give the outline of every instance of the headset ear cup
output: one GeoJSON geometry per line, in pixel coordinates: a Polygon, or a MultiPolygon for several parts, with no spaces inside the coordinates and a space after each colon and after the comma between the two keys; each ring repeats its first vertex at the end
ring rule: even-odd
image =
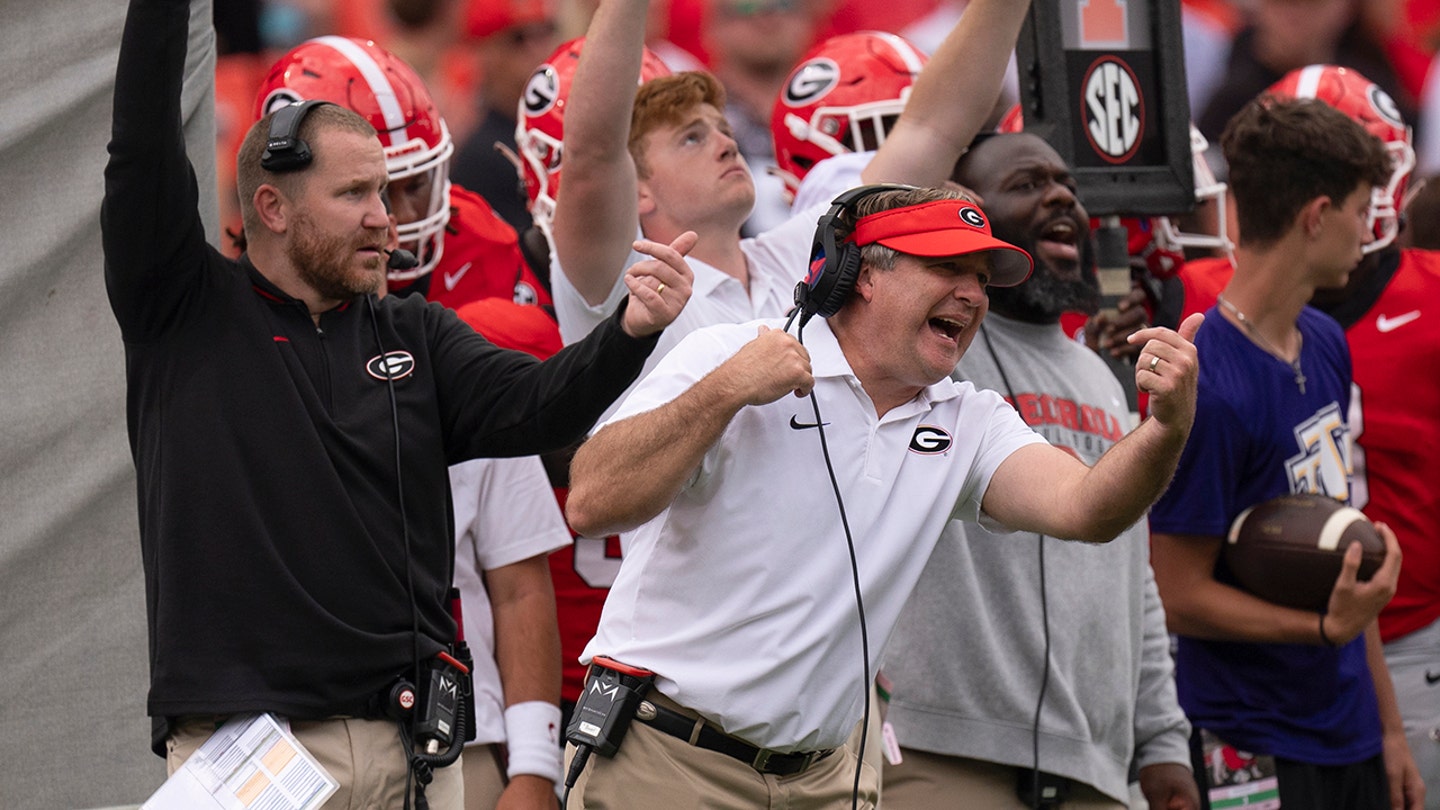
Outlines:
{"type": "Polygon", "coordinates": [[[838,249],[839,254],[822,275],[821,283],[812,292],[818,299],[816,314],[823,318],[829,318],[838,312],[849,298],[856,284],[861,264],[861,250],[852,244],[843,244],[838,249]]]}
{"type": "Polygon", "coordinates": [[[299,137],[299,131],[305,117],[314,107],[332,104],[326,101],[313,99],[287,105],[275,112],[268,131],[266,147],[261,156],[261,168],[274,173],[293,172],[307,167],[314,159],[309,145],[299,137]]]}

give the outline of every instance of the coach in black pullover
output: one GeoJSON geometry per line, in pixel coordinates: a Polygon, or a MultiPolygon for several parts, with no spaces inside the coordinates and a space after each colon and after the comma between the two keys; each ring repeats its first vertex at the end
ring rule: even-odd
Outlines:
{"type": "MultiPolygon", "coordinates": [[[[157,754],[167,733],[165,719],[185,715],[269,711],[299,720],[363,714],[370,698],[411,668],[413,655],[429,658],[455,635],[444,599],[451,582],[453,533],[447,465],[479,456],[526,456],[575,442],[637,375],[658,334],[688,298],[688,272],[678,253],[659,245],[652,260],[632,267],[636,292],[616,319],[545,363],[489,344],[447,310],[416,297],[328,296],[294,271],[299,216],[310,216],[310,229],[343,234],[343,267],[384,281],[384,257],[374,250],[385,175],[379,140],[356,166],[357,188],[305,209],[317,189],[261,192],[241,207],[268,193],[271,210],[247,224],[251,255],[230,261],[205,243],[194,175],[183,148],[180,101],[189,9],[187,0],[132,0],[121,47],[102,218],[107,289],[126,349],[129,433],[137,475],[150,640],[149,714],[157,720],[157,754]],[[419,630],[416,644],[407,576],[407,545],[419,630]],[[335,200],[360,212],[352,220],[332,218],[335,200]],[[385,378],[382,356],[394,372],[394,405],[385,378]]],[[[290,177],[312,185],[327,177],[362,138],[315,123],[306,118],[316,163],[290,177]]]]}

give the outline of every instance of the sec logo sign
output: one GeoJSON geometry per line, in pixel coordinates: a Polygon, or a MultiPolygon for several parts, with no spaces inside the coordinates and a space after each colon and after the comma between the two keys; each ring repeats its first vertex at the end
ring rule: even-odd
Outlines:
{"type": "Polygon", "coordinates": [[[1145,118],[1144,101],[1135,75],[1125,63],[1112,56],[1106,55],[1095,61],[1088,70],[1082,84],[1082,113],[1086,135],[1092,147],[1101,158],[1112,163],[1123,163],[1133,156],[1144,134],[1145,118]]]}

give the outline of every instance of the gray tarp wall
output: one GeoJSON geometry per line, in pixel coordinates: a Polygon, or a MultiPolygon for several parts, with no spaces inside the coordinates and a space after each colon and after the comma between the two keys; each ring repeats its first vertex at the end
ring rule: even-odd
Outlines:
{"type": "MultiPolygon", "coordinates": [[[[163,762],[149,751],[149,722],[143,709],[149,674],[133,471],[126,432],[122,345],[104,293],[99,221],[115,68],[126,0],[0,0],[0,809],[89,808],[141,803],[164,779],[163,762]]],[[[211,0],[195,0],[185,103],[191,155],[197,167],[212,243],[214,239],[214,41],[210,28],[211,0]]]]}

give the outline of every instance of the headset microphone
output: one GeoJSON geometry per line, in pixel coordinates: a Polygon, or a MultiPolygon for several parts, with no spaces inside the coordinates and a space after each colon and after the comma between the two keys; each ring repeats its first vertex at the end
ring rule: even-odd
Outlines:
{"type": "Polygon", "coordinates": [[[387,268],[394,270],[407,270],[416,267],[419,263],[418,259],[415,254],[407,250],[398,248],[394,250],[385,251],[388,255],[387,268]]]}

